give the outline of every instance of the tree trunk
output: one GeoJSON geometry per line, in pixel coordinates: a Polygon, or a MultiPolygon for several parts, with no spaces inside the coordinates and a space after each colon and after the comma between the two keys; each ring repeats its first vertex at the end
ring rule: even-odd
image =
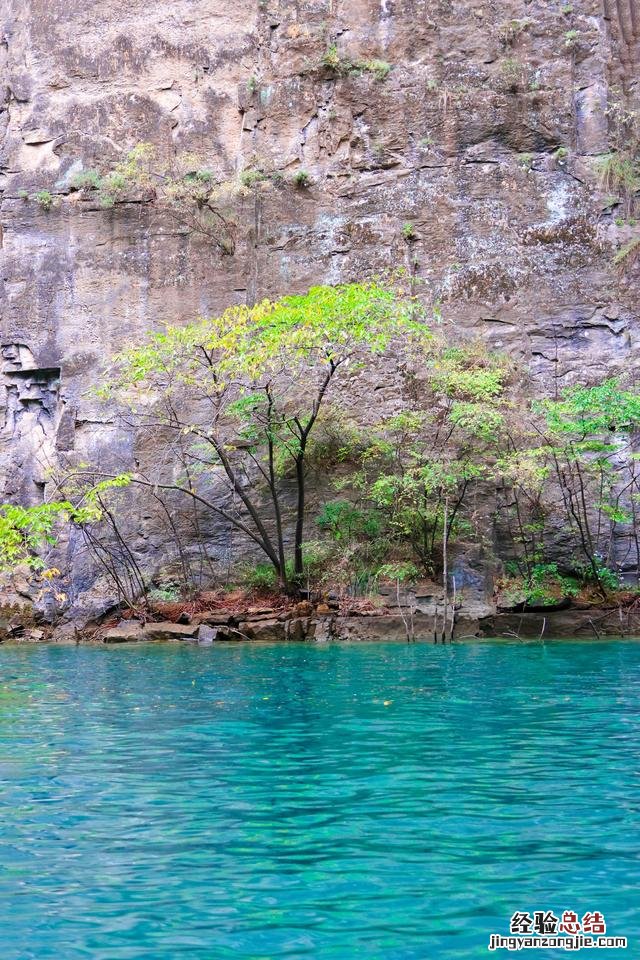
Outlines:
{"type": "Polygon", "coordinates": [[[442,634],[441,639],[444,644],[446,641],[446,634],[448,611],[448,515],[448,505],[449,507],[448,497],[445,497],[444,508],[443,531],[443,600],[444,606],[442,634]]]}
{"type": "Polygon", "coordinates": [[[296,461],[297,505],[294,550],[294,576],[299,585],[302,581],[304,570],[302,544],[303,546],[304,526],[305,498],[306,492],[305,488],[304,465],[304,441],[296,461]]]}

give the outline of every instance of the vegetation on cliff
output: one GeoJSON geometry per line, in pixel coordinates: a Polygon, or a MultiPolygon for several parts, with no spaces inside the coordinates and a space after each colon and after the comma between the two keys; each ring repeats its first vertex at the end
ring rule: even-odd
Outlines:
{"type": "Polygon", "coordinates": [[[57,542],[55,532],[60,523],[72,521],[80,525],[99,519],[99,515],[92,506],[77,507],[68,501],[55,501],[28,507],[14,504],[0,504],[0,572],[9,572],[22,565],[32,571],[43,571],[46,565],[40,554],[45,548],[54,546],[57,542]]]}
{"type": "Polygon", "coordinates": [[[235,221],[232,207],[237,186],[204,166],[198,157],[190,153],[185,153],[164,162],[152,144],[143,142],[127,153],[123,160],[104,173],[91,168],[80,171],[72,177],[70,185],[73,191],[95,192],[101,207],[109,210],[117,203],[137,194],[145,195],[150,199],[157,201],[190,233],[203,236],[213,243],[222,254],[232,254],[235,249],[235,221]]]}
{"type": "Polygon", "coordinates": [[[510,361],[473,342],[451,345],[399,279],[388,284],[374,281],[311,289],[307,294],[229,308],[222,315],[156,333],[116,355],[98,393],[114,404],[143,449],[148,436],[155,452],[153,460],[116,476],[79,464],[57,480],[57,500],[34,507],[3,506],[0,510],[0,547],[4,570],[26,563],[35,572],[54,547],[56,526],[69,523],[80,529],[95,558],[129,605],[148,594],[151,585],[121,529],[134,493],[164,513],[173,536],[176,572],[168,586],[188,595],[204,581],[193,569],[193,549],[172,519],[182,500],[193,505],[194,539],[212,577],[217,574],[203,530],[222,529],[241,537],[254,560],[226,576],[289,592],[335,588],[354,593],[371,591],[382,576],[400,582],[423,576],[442,580],[446,593],[456,589],[455,561],[464,551],[482,550],[502,577],[502,598],[507,605],[548,605],[590,590],[603,599],[620,588],[622,572],[638,567],[640,475],[635,444],[640,423],[640,396],[614,380],[556,390],[551,398],[532,399],[529,387],[510,361]]]}
{"type": "Polygon", "coordinates": [[[128,421],[139,431],[152,431],[160,441],[157,469],[153,473],[130,475],[131,482],[158,491],[179,492],[237,530],[262,551],[275,571],[280,588],[286,591],[301,583],[305,570],[303,546],[307,504],[308,459],[314,454],[327,407],[344,372],[364,369],[374,356],[393,350],[408,360],[411,354],[423,354],[430,337],[419,304],[398,290],[373,282],[332,287],[315,287],[304,296],[288,296],[279,301],[232,307],[219,316],[153,335],[143,344],[124,351],[116,358],[112,378],[103,391],[125,407],[128,421]],[[294,534],[288,539],[285,531],[292,525],[294,534]]]}

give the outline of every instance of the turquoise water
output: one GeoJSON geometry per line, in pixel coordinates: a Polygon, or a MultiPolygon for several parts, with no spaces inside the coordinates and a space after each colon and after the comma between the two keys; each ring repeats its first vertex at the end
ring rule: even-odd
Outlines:
{"type": "MultiPolygon", "coordinates": [[[[487,958],[489,934],[506,932],[515,910],[601,910],[611,934],[630,937],[629,951],[593,950],[583,956],[640,957],[638,899],[640,836],[640,642],[414,645],[146,646],[126,648],[0,648],[0,957],[4,960],[217,960],[221,958],[426,958],[487,958]]],[[[519,956],[568,956],[561,951],[527,951],[519,956]]]]}

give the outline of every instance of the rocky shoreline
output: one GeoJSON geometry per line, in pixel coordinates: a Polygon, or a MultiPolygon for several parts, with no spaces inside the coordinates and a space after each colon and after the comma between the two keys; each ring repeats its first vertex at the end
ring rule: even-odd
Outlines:
{"type": "MultiPolygon", "coordinates": [[[[337,610],[314,608],[304,603],[288,609],[258,608],[236,611],[220,609],[182,617],[182,621],[123,619],[114,624],[82,629],[29,627],[18,622],[8,625],[0,637],[2,643],[80,643],[113,645],[146,642],[186,642],[207,645],[222,642],[353,642],[395,641],[442,642],[442,619],[433,613],[415,612],[410,620],[402,609],[344,614],[337,610]]],[[[620,607],[520,612],[501,612],[484,605],[475,610],[458,610],[452,632],[447,630],[446,642],[489,639],[599,639],[603,637],[640,637],[640,612],[620,607]]]]}

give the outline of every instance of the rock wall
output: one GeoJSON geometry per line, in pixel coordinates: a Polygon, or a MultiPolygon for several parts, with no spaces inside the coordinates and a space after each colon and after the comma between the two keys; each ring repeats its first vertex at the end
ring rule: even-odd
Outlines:
{"type": "MultiPolygon", "coordinates": [[[[441,300],[444,319],[524,359],[535,378],[562,384],[637,367],[638,263],[611,264],[615,251],[638,234],[630,211],[600,188],[596,158],[611,149],[614,112],[637,106],[640,23],[639,0],[508,0],[500,4],[470,0],[163,0],[1,0],[2,252],[0,410],[0,484],[4,496],[35,502],[45,495],[50,469],[64,456],[126,470],[138,454],[133,439],[88,392],[106,358],[125,341],[167,322],[181,322],[240,302],[308,287],[312,283],[354,279],[400,263],[423,281],[424,295],[441,300]],[[239,198],[236,254],[224,257],[210,242],[189,232],[143,195],[103,210],[92,196],[70,189],[74,172],[93,167],[106,170],[134,145],[151,141],[165,158],[189,150],[228,178],[255,164],[282,174],[281,181],[239,198]],[[291,176],[304,168],[311,185],[296,190],[291,176]],[[54,194],[51,210],[33,198],[40,189],[54,194]],[[327,65],[327,50],[341,67],[327,65]]],[[[134,522],[140,555],[161,549],[161,536],[149,542],[142,513],[134,522]]]]}

